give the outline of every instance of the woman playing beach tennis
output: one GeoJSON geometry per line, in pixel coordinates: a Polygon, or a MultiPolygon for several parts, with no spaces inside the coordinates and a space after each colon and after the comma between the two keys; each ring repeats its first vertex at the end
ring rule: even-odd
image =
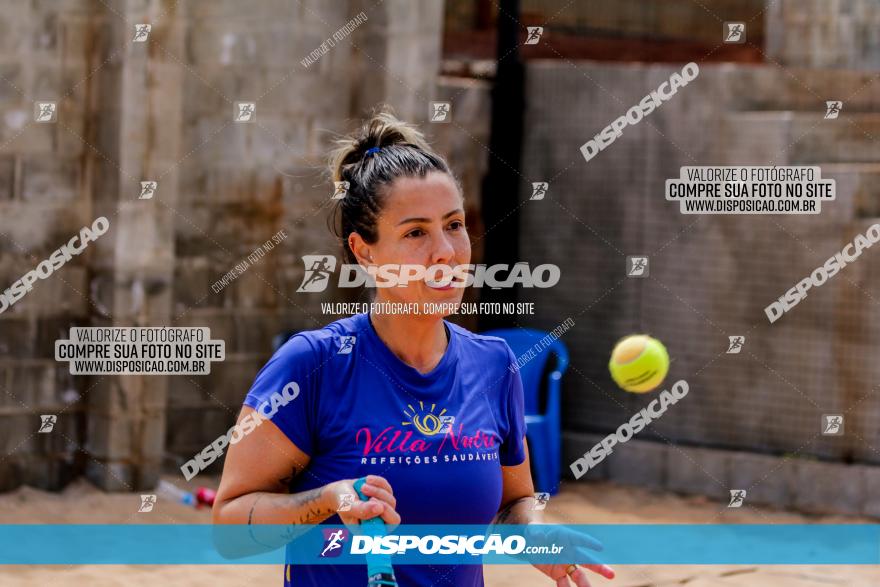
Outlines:
{"type": "MultiPolygon", "coordinates": [[[[229,448],[214,510],[215,524],[352,524],[378,517],[388,524],[473,524],[538,522],[525,435],[522,385],[513,353],[503,339],[475,334],[444,320],[443,314],[373,312],[355,315],[291,337],[259,372],[245,400],[239,422],[282,389],[295,390],[271,418],[229,448]],[[366,476],[362,491],[367,501],[342,497],[356,495],[354,481],[366,476]]],[[[470,264],[471,251],[461,190],[446,162],[431,150],[418,130],[381,111],[365,124],[359,135],[343,141],[331,160],[334,180],[350,182],[335,212],[346,261],[366,268],[405,265],[452,267],[470,264]]],[[[464,289],[429,275],[404,287],[376,288],[375,304],[409,307],[460,303],[464,289]]],[[[484,585],[481,565],[395,565],[394,572],[400,587],[443,585],[466,587],[484,585]]],[[[284,585],[364,587],[368,582],[365,565],[286,565],[284,585]]],[[[558,585],[589,586],[585,567],[610,578],[612,571],[601,565],[535,565],[558,585]]]]}

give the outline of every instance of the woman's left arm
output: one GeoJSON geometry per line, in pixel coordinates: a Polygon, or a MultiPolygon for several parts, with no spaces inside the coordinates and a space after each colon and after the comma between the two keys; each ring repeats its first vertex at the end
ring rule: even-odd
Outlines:
{"type": "MultiPolygon", "coordinates": [[[[493,520],[492,524],[508,524],[523,525],[544,523],[542,512],[533,508],[536,502],[531,474],[529,454],[527,442],[524,438],[525,458],[522,463],[512,466],[502,466],[502,477],[503,483],[501,507],[493,520]]],[[[579,587],[591,587],[585,568],[609,579],[614,578],[614,571],[606,565],[599,564],[578,566],[575,570],[573,564],[533,564],[537,569],[555,581],[558,586],[572,585],[569,580],[579,587]]],[[[543,534],[548,537],[554,535],[552,531],[543,534]]],[[[584,536],[590,542],[596,542],[591,538],[584,536]]]]}
{"type": "Polygon", "coordinates": [[[493,520],[492,524],[518,524],[539,523],[543,521],[541,510],[534,510],[533,506],[535,501],[533,481],[531,475],[529,454],[527,442],[523,439],[526,457],[523,462],[518,465],[502,467],[502,477],[503,487],[502,492],[501,507],[493,520]]]}

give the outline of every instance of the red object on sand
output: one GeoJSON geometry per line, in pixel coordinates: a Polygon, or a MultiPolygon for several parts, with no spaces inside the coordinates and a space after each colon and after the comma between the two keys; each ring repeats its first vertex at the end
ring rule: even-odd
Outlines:
{"type": "Polygon", "coordinates": [[[216,491],[205,487],[200,487],[196,490],[195,495],[196,499],[199,506],[204,505],[213,506],[216,494],[216,491]]]}

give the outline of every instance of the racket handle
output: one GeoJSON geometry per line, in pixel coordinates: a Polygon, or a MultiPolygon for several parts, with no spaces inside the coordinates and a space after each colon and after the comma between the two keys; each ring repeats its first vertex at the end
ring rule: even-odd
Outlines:
{"type": "MultiPolygon", "coordinates": [[[[393,571],[390,555],[384,554],[366,554],[368,581],[368,587],[398,587],[393,571]]],[[[366,520],[361,520],[360,525],[366,529],[366,533],[372,536],[386,536],[386,525],[379,516],[366,520]]],[[[370,498],[361,491],[367,479],[362,477],[356,480],[353,485],[360,499],[366,501],[370,498]]]]}

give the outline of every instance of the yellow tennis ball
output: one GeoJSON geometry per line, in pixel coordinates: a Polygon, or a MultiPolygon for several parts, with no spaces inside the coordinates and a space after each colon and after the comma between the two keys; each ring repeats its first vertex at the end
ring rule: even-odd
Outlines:
{"type": "Polygon", "coordinates": [[[669,371],[669,357],[666,349],[661,342],[647,335],[631,335],[620,340],[613,349],[609,365],[612,378],[624,391],[639,393],[649,392],[660,386],[669,371]]]}

